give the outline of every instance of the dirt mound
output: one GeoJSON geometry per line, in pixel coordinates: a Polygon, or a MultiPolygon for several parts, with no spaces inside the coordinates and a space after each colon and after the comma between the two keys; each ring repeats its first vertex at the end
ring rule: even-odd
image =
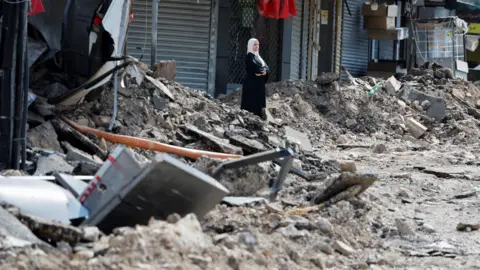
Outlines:
{"type": "MultiPolygon", "coordinates": [[[[388,82],[366,76],[360,79],[361,84],[353,85],[349,82],[338,82],[333,78],[327,76],[316,81],[289,81],[274,83],[267,85],[267,106],[270,112],[279,124],[287,124],[307,132],[314,143],[329,143],[325,139],[336,141],[341,134],[346,134],[353,138],[372,137],[382,140],[415,140],[409,133],[405,123],[406,118],[411,117],[427,127],[428,131],[424,138],[427,142],[434,143],[445,142],[458,143],[468,143],[478,139],[480,134],[477,123],[480,118],[477,109],[480,105],[480,90],[472,83],[459,79],[454,79],[437,70],[419,70],[413,72],[416,76],[410,74],[400,79],[402,86],[399,90],[388,91],[383,85],[388,82]],[[378,84],[378,90],[370,96],[369,91],[378,84]]],[[[219,98],[226,103],[238,106],[242,90],[238,90],[227,96],[219,98]]]]}

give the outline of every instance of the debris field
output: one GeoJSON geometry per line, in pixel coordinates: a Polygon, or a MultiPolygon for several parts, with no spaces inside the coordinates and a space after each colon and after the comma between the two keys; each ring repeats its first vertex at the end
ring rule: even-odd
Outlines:
{"type": "MultiPolygon", "coordinates": [[[[26,172],[3,170],[2,176],[71,174],[76,175],[94,175],[117,145],[105,138],[79,131],[63,119],[67,119],[78,125],[109,133],[146,139],[183,148],[246,156],[278,148],[291,149],[294,153],[293,168],[304,172],[303,178],[293,173],[288,174],[275,202],[268,200],[268,192],[281,167],[269,161],[225,171],[214,178],[241,201],[223,201],[204,216],[170,214],[165,220],[150,219],[148,223],[116,228],[107,234],[93,226],[74,226],[32,216],[7,203],[0,210],[0,269],[476,269],[480,268],[479,213],[478,203],[480,116],[480,89],[472,83],[453,77],[448,69],[413,69],[406,75],[382,79],[367,77],[341,81],[336,74],[323,74],[314,81],[284,81],[267,85],[267,107],[265,120],[239,109],[241,90],[214,99],[206,94],[164,79],[144,80],[138,85],[134,79],[118,91],[118,110],[113,127],[109,130],[114,100],[111,85],[72,108],[57,108],[39,96],[29,108],[28,159],[26,172]]],[[[206,157],[195,159],[172,154],[174,158],[211,176],[222,160],[206,157]]],[[[132,147],[136,160],[144,167],[155,159],[156,152],[132,147]]]]}

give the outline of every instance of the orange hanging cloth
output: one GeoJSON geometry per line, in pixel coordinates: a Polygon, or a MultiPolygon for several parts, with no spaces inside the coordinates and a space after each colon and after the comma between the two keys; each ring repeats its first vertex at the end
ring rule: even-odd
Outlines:
{"type": "Polygon", "coordinates": [[[257,7],[260,15],[266,18],[279,19],[287,19],[291,16],[297,16],[296,8],[295,4],[295,0],[257,0],[257,7]]]}

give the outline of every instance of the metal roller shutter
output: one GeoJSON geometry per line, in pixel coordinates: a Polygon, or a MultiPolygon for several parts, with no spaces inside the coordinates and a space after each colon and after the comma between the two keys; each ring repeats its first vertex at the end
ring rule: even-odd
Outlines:
{"type": "Polygon", "coordinates": [[[346,8],[343,9],[343,23],[342,46],[342,65],[347,68],[350,73],[354,76],[361,76],[366,75],[368,68],[368,63],[369,59],[368,54],[368,43],[367,32],[363,28],[363,18],[361,12],[361,6],[364,0],[344,0],[347,1],[352,15],[350,16],[346,8]]]}
{"type": "Polygon", "coordinates": [[[306,79],[307,61],[308,53],[307,55],[308,47],[309,25],[309,19],[310,11],[309,13],[310,4],[310,0],[304,0],[302,4],[302,11],[303,9],[302,16],[303,14],[302,23],[302,43],[300,55],[301,56],[300,67],[300,79],[306,79]]]}
{"type": "MultiPolygon", "coordinates": [[[[158,25],[157,56],[157,61],[164,60],[175,60],[177,69],[176,81],[192,88],[206,91],[208,86],[208,74],[210,39],[211,0],[201,0],[197,1],[187,0],[161,0],[159,4],[158,25]]],[[[138,58],[143,54],[144,61],[148,61],[150,55],[151,25],[151,0],[138,0],[133,2],[133,8],[135,15],[134,20],[129,29],[128,36],[128,44],[129,54],[138,58]]]]}
{"type": "Polygon", "coordinates": [[[300,78],[300,71],[302,40],[302,28],[303,6],[304,0],[296,0],[295,3],[297,12],[297,16],[292,18],[292,45],[291,58],[290,65],[291,63],[290,72],[290,78],[295,80],[300,78]]]}

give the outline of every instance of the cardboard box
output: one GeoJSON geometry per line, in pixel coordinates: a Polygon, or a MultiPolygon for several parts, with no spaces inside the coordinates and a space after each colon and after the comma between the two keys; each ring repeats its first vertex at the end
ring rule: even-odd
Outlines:
{"type": "Polygon", "coordinates": [[[385,29],[383,30],[395,28],[395,22],[396,18],[394,17],[378,17],[375,16],[371,17],[364,17],[364,28],[367,29],[385,29]]]}
{"type": "Polygon", "coordinates": [[[389,5],[385,4],[385,3],[381,4],[374,2],[364,2],[362,6],[362,14],[363,16],[374,17],[397,17],[398,13],[398,6],[396,5],[389,5]]]}
{"type": "Polygon", "coordinates": [[[368,29],[367,34],[368,32],[368,39],[373,40],[403,40],[407,38],[408,38],[409,34],[407,26],[402,28],[397,28],[385,30],[379,29],[368,29]]]}

